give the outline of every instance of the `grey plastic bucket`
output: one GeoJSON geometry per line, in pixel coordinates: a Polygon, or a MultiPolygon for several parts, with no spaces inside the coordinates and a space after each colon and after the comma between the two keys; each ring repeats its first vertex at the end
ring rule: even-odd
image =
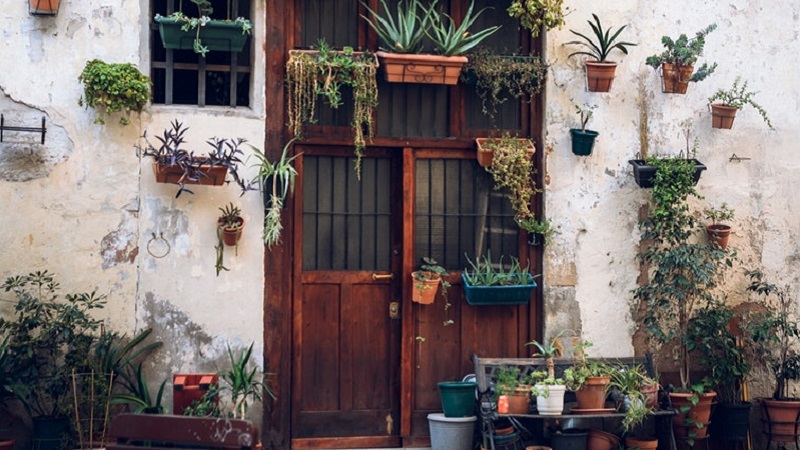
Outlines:
{"type": "Polygon", "coordinates": [[[472,450],[475,426],[476,416],[466,417],[446,417],[441,413],[433,413],[428,415],[431,444],[432,450],[472,450]]]}

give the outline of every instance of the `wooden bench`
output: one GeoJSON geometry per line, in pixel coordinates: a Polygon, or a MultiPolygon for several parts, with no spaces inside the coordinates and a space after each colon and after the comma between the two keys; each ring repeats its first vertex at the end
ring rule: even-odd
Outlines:
{"type": "Polygon", "coordinates": [[[207,450],[228,449],[249,450],[259,447],[260,443],[257,429],[251,421],[217,418],[203,418],[172,415],[120,414],[112,420],[109,436],[111,443],[107,446],[107,450],[141,450],[145,448],[152,450],[173,449],[177,448],[207,450]]]}
{"type": "MultiPolygon", "coordinates": [[[[481,431],[484,438],[490,445],[489,450],[495,450],[494,433],[494,421],[503,417],[508,418],[512,423],[519,422],[513,419],[528,419],[538,421],[577,421],[600,420],[605,424],[605,420],[618,421],[624,417],[624,413],[580,414],[545,415],[535,414],[498,414],[493,389],[498,369],[504,367],[519,368],[519,378],[527,377],[535,371],[547,371],[546,359],[540,358],[482,358],[473,354],[473,360],[479,396],[481,431]]],[[[677,446],[672,429],[672,418],[676,413],[669,404],[667,396],[660,393],[659,397],[667,402],[661,401],[660,410],[650,414],[655,420],[655,429],[659,442],[659,449],[675,450],[677,446]]],[[[642,365],[650,376],[654,375],[652,358],[637,358],[594,359],[617,366],[625,366],[642,365]]],[[[574,365],[574,360],[570,358],[555,358],[554,363],[556,377],[562,377],[565,369],[574,365]]],[[[570,405],[565,403],[565,410],[570,411],[570,405]]]]}

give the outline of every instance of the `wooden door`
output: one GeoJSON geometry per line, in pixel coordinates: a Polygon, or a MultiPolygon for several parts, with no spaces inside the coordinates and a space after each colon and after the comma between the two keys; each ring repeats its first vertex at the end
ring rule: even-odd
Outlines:
{"type": "Polygon", "coordinates": [[[396,217],[400,206],[396,172],[400,162],[388,152],[374,151],[363,162],[363,179],[357,181],[353,167],[352,149],[323,146],[302,146],[299,166],[302,187],[296,196],[296,209],[301,211],[296,224],[296,260],[295,297],[293,303],[292,448],[399,447],[399,401],[400,315],[399,311],[401,250],[396,217]]]}

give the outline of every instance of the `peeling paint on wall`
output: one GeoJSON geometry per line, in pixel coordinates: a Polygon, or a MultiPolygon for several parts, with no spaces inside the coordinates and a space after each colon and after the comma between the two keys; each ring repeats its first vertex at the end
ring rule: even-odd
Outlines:
{"type": "Polygon", "coordinates": [[[132,264],[135,260],[139,252],[137,242],[136,223],[134,215],[124,211],[124,216],[117,229],[104,236],[101,242],[100,251],[103,260],[102,267],[105,270],[116,266],[120,264],[132,264]]]}

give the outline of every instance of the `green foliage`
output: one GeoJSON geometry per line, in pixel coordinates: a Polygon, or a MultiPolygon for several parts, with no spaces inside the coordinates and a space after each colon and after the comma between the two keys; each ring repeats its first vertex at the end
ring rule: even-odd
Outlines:
{"type": "Polygon", "coordinates": [[[7,375],[5,391],[12,392],[23,404],[30,416],[56,416],[69,414],[71,405],[71,373],[83,373],[92,370],[92,350],[102,321],[91,317],[91,311],[104,308],[107,297],[93,291],[89,293],[67,294],[61,300],[59,291],[60,287],[53,274],[45,270],[7,278],[2,285],[2,289],[13,294],[16,300],[14,318],[0,318],[0,334],[4,337],[5,346],[3,370],[7,375]]]}
{"type": "Polygon", "coordinates": [[[712,222],[712,224],[718,224],[725,221],[731,221],[734,217],[734,209],[725,202],[723,202],[719,208],[714,207],[710,207],[704,210],[704,214],[706,218],[712,222]]]}
{"type": "Polygon", "coordinates": [[[459,55],[470,50],[499,29],[499,26],[493,26],[473,33],[468,30],[486,8],[482,9],[473,15],[474,1],[472,1],[459,25],[448,15],[444,13],[436,13],[432,4],[426,12],[426,16],[430,17],[430,28],[424,32],[430,39],[437,53],[447,56],[459,55]]]}
{"type": "Polygon", "coordinates": [[[167,378],[162,381],[155,396],[151,394],[146,376],[143,371],[143,364],[139,363],[135,367],[131,365],[127,366],[127,370],[121,373],[122,385],[127,392],[113,394],[111,400],[111,404],[130,404],[134,405],[133,413],[155,413],[159,414],[164,413],[164,407],[162,403],[164,391],[167,383],[167,378]]]}
{"type": "MultiPolygon", "coordinates": [[[[661,54],[652,55],[646,58],[646,64],[658,69],[663,64],[673,64],[677,66],[694,66],[704,49],[706,36],[711,32],[717,28],[717,24],[712,24],[707,27],[697,32],[693,38],[689,39],[686,34],[681,34],[678,39],[674,40],[668,36],[662,36],[662,43],[665,49],[661,54]]],[[[711,67],[705,64],[693,74],[689,81],[700,81],[713,72],[717,66],[715,62],[711,67]]]]}
{"type": "Polygon", "coordinates": [[[748,333],[753,347],[753,354],[758,362],[772,372],[775,382],[775,388],[772,395],[773,400],[784,400],[789,399],[789,380],[800,380],[800,354],[797,349],[800,342],[800,328],[794,313],[795,304],[789,296],[789,286],[780,287],[765,280],[763,272],[756,270],[746,272],[750,280],[748,291],[764,297],[766,311],[749,315],[746,320],[748,333]]]}
{"type": "Polygon", "coordinates": [[[533,215],[525,219],[521,219],[515,218],[516,221],[519,227],[529,233],[540,234],[546,245],[551,245],[554,235],[558,233],[558,229],[551,224],[551,222],[544,218],[540,219],[536,219],[533,215]]]}
{"type": "Polygon", "coordinates": [[[446,318],[443,323],[444,326],[450,326],[455,322],[449,318],[449,310],[452,305],[449,301],[448,289],[452,284],[445,278],[450,274],[444,267],[440,266],[436,260],[430,257],[422,257],[423,262],[420,266],[420,270],[411,273],[415,284],[415,288],[422,290],[429,288],[423,281],[438,280],[441,287],[441,293],[445,303],[444,307],[446,318]]]}
{"type": "Polygon", "coordinates": [[[255,166],[258,170],[252,182],[258,182],[263,196],[268,198],[264,221],[263,238],[269,249],[279,242],[282,230],[281,213],[287,196],[293,193],[297,173],[293,165],[294,160],[300,155],[288,156],[296,139],[291,139],[283,148],[280,158],[273,162],[268,159],[264,153],[253,147],[253,155],[257,160],[255,166]]]}
{"type": "Polygon", "coordinates": [[[486,140],[483,146],[485,150],[492,150],[494,153],[491,166],[486,168],[493,178],[496,190],[505,190],[513,208],[516,212],[515,217],[519,220],[524,220],[534,216],[529,207],[536,190],[536,186],[533,176],[535,172],[532,160],[528,150],[534,148],[532,142],[528,139],[513,138],[507,133],[500,138],[490,138],[486,140]]]}
{"type": "Polygon", "coordinates": [[[720,89],[709,98],[710,103],[718,102],[723,105],[733,107],[739,109],[743,108],[745,105],[749,105],[757,111],[769,128],[774,128],[765,109],[753,100],[756,92],[747,90],[748,81],[741,83],[741,78],[737,77],[730,89],[720,89]]]}
{"type": "Polygon", "coordinates": [[[105,124],[103,116],[119,112],[123,113],[118,121],[122,125],[128,125],[130,122],[128,118],[131,112],[140,113],[151,99],[151,82],[149,78],[141,73],[135,66],[129,63],[107,63],[99,59],[94,59],[87,63],[78,79],[84,86],[84,93],[78,104],[96,109],[99,113],[94,123],[105,124]]]}
{"type": "Polygon", "coordinates": [[[275,398],[273,393],[267,384],[263,383],[256,367],[250,367],[250,360],[253,348],[252,342],[248,348],[236,354],[228,346],[228,353],[231,368],[224,372],[220,373],[220,377],[225,383],[221,390],[229,392],[230,397],[233,407],[232,416],[237,419],[246,419],[246,415],[249,407],[249,402],[259,402],[263,400],[262,391],[267,393],[270,397],[275,398]]]}
{"type": "Polygon", "coordinates": [[[330,107],[336,109],[341,105],[342,99],[341,88],[346,87],[352,88],[353,106],[353,116],[351,124],[353,135],[354,152],[356,156],[355,169],[360,180],[360,165],[367,140],[372,139],[374,132],[374,123],[373,119],[378,103],[378,92],[376,76],[377,62],[373,54],[354,52],[353,47],[346,47],[341,51],[335,51],[322,39],[317,45],[317,50],[313,52],[291,52],[286,68],[288,126],[295,138],[302,139],[302,125],[308,123],[315,123],[317,97],[321,95],[326,99],[330,107]]]}
{"type": "Polygon", "coordinates": [[[369,25],[377,34],[385,48],[394,53],[421,53],[423,46],[422,39],[426,36],[426,29],[430,26],[431,16],[428,12],[433,10],[438,0],[434,1],[427,11],[419,0],[407,0],[407,7],[404,8],[404,0],[399,1],[397,5],[397,13],[394,17],[385,0],[380,1],[384,13],[383,16],[370,8],[367,4],[362,1],[362,5],[366,8],[372,19],[362,15],[369,25]]]}
{"type": "Polygon", "coordinates": [[[563,6],[563,0],[513,0],[507,11],[510,16],[520,20],[520,25],[530,30],[532,38],[536,38],[539,34],[542,27],[546,31],[557,27],[560,28],[564,25],[564,10],[569,8],[563,6]]]}
{"type": "Polygon", "coordinates": [[[690,385],[689,370],[689,323],[701,307],[715,303],[716,288],[722,280],[725,269],[732,266],[733,256],[725,250],[713,245],[696,243],[692,238],[700,228],[698,219],[690,208],[688,202],[689,197],[701,198],[694,188],[694,165],[690,160],[675,157],[662,159],[650,158],[648,162],[656,167],[649,217],[641,222],[642,239],[651,242],[639,255],[643,262],[652,267],[648,282],[633,291],[631,310],[633,317],[640,317],[650,345],[660,347],[673,341],[677,343],[676,359],[678,363],[682,389],[688,389],[690,385]]]}
{"type": "Polygon", "coordinates": [[[241,228],[241,209],[230,202],[229,204],[219,208],[221,215],[218,220],[219,225],[225,228],[231,229],[232,228],[241,228]]]}
{"type": "Polygon", "coordinates": [[[596,105],[582,105],[584,106],[572,103],[575,107],[575,112],[579,115],[580,119],[580,123],[581,129],[584,133],[586,130],[586,126],[588,122],[591,118],[596,105]]]}
{"type": "Polygon", "coordinates": [[[507,268],[503,261],[505,256],[501,256],[499,263],[494,264],[488,251],[482,258],[478,257],[474,262],[467,257],[467,260],[472,269],[464,269],[464,274],[468,283],[473,286],[498,286],[521,285],[527,285],[531,283],[531,277],[529,273],[529,263],[525,268],[521,267],[518,259],[514,257],[510,257],[510,263],[507,268]]]}
{"type": "MultiPolygon", "coordinates": [[[[193,42],[193,51],[205,57],[209,50],[206,45],[204,46],[200,37],[200,29],[215,19],[209,17],[213,12],[212,6],[209,0],[189,0],[196,5],[198,9],[199,17],[193,17],[187,16],[181,11],[176,11],[168,17],[183,23],[181,27],[182,31],[187,32],[195,29],[195,38],[193,42]]],[[[242,34],[251,34],[252,26],[251,21],[238,16],[233,22],[241,29],[242,34]]],[[[230,18],[226,18],[225,22],[231,22],[230,18]]]]}
{"type": "Polygon", "coordinates": [[[184,409],[183,414],[185,416],[202,417],[222,417],[222,412],[219,405],[218,398],[220,390],[219,384],[212,384],[203,394],[199,400],[193,400],[189,406],[184,409]]]}
{"type": "Polygon", "coordinates": [[[482,101],[482,113],[494,121],[498,106],[513,98],[530,102],[536,94],[540,93],[545,81],[548,66],[539,57],[532,54],[528,56],[505,56],[499,55],[486,48],[482,48],[469,55],[468,61],[462,73],[462,80],[474,74],[476,80],[476,92],[482,101]]]}
{"type": "Polygon", "coordinates": [[[572,367],[565,369],[563,374],[565,383],[570,390],[577,391],[583,387],[589,377],[601,377],[610,376],[613,368],[609,365],[600,361],[592,361],[587,359],[587,355],[585,349],[590,348],[593,344],[589,341],[584,340],[574,347],[574,354],[578,356],[572,367]]]}
{"type": "Polygon", "coordinates": [[[587,21],[592,29],[593,33],[593,38],[570,29],[570,32],[580,37],[582,40],[571,41],[566,43],[568,45],[577,45],[585,47],[587,50],[572,52],[569,57],[577,55],[585,55],[595,59],[598,62],[606,62],[609,55],[613,50],[618,50],[627,55],[629,46],[636,46],[637,44],[625,41],[619,42],[615,42],[626,26],[622,26],[615,33],[610,29],[603,30],[600,20],[596,14],[591,14],[595,22],[587,21]]]}
{"type": "Polygon", "coordinates": [[[520,381],[519,380],[520,369],[517,367],[505,366],[505,365],[497,368],[495,376],[496,395],[510,395],[514,393],[520,381]]]}

